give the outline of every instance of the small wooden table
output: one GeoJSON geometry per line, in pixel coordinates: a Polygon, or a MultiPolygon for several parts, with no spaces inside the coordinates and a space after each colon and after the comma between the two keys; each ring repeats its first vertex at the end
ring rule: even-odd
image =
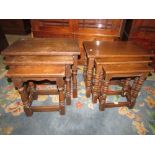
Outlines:
{"type": "Polygon", "coordinates": [[[85,41],[84,44],[85,51],[86,57],[86,62],[84,68],[84,77],[86,84],[86,96],[89,97],[90,97],[90,95],[92,87],[92,81],[94,69],[94,62],[95,58],[103,58],[108,60],[109,58],[109,64],[110,62],[112,63],[111,59],[115,58],[119,58],[120,59],[117,64],[121,63],[121,58],[123,58],[122,61],[124,61],[124,58],[130,59],[131,58],[140,58],[146,60],[146,58],[154,57],[154,53],[153,53],[142,48],[131,42],[116,41],[114,42],[92,41],[85,41]]]}
{"type": "Polygon", "coordinates": [[[99,59],[95,59],[95,66],[96,72],[94,80],[94,84],[92,93],[93,99],[93,103],[96,103],[97,99],[99,99],[99,108],[101,111],[108,107],[109,108],[113,107],[128,106],[129,108],[133,108],[136,102],[136,99],[139,93],[144,81],[148,75],[149,73],[153,71],[153,68],[149,65],[147,61],[143,61],[139,60],[139,62],[134,63],[134,61],[129,61],[133,63],[120,62],[120,64],[106,64],[99,59]],[[107,95],[121,95],[122,97],[126,97],[127,102],[114,102],[108,103],[106,100],[107,95]],[[121,88],[122,89],[118,90],[109,91],[109,86],[112,85],[117,85],[121,87],[121,88]],[[118,78],[115,81],[114,78],[118,78]]]}
{"type": "MultiPolygon", "coordinates": [[[[5,56],[6,60],[10,59],[10,57],[17,56],[20,58],[19,56],[27,56],[27,60],[29,56],[40,56],[40,59],[44,59],[45,55],[46,57],[57,56],[64,56],[64,61],[63,63],[67,65],[68,65],[68,63],[66,64],[66,57],[74,59],[73,60],[72,68],[73,92],[73,97],[76,98],[77,96],[77,63],[78,55],[80,55],[80,53],[77,41],[73,39],[59,38],[31,38],[27,39],[23,39],[13,43],[13,44],[1,53],[5,56]]],[[[30,65],[30,62],[23,59],[23,64],[26,65],[30,65]]],[[[47,59],[47,63],[43,63],[48,65],[50,60],[51,59],[54,60],[51,58],[47,59]]],[[[31,62],[31,65],[33,65],[33,62],[31,62]]],[[[32,58],[35,59],[35,57],[32,58]]],[[[18,60],[17,64],[19,62],[18,60]]]]}
{"type": "MultiPolygon", "coordinates": [[[[28,116],[32,116],[34,111],[35,112],[44,112],[59,111],[61,115],[65,115],[65,100],[69,97],[64,93],[68,90],[66,89],[65,88],[65,76],[67,79],[67,75],[65,65],[49,65],[51,66],[44,65],[40,65],[39,68],[37,64],[32,67],[33,66],[11,66],[8,71],[6,76],[10,78],[11,78],[12,81],[15,87],[17,88],[22,100],[25,113],[28,116]],[[51,95],[58,94],[59,96],[59,105],[51,104],[53,105],[47,106],[32,106],[32,104],[33,100],[37,100],[39,94],[40,95],[45,95],[51,95]],[[37,90],[36,88],[36,84],[33,82],[39,81],[39,82],[43,81],[46,80],[50,82],[55,82],[56,87],[55,89],[43,90],[37,90]]],[[[68,87],[68,84],[66,84],[66,87],[68,87]]]]}

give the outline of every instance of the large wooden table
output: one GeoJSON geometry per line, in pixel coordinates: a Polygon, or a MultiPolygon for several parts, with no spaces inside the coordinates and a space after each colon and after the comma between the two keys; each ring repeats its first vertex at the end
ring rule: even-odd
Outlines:
{"type": "Polygon", "coordinates": [[[111,64],[115,65],[115,63],[117,64],[121,64],[127,62],[133,58],[136,58],[132,61],[136,62],[138,59],[141,59],[141,61],[149,61],[147,60],[151,57],[154,57],[154,53],[150,51],[145,50],[142,48],[131,42],[127,42],[117,41],[112,42],[94,41],[86,41],[84,42],[85,54],[85,58],[86,58],[84,70],[84,76],[86,84],[86,93],[87,97],[89,97],[91,93],[92,85],[92,81],[94,69],[94,61],[96,58],[105,59],[102,61],[105,61],[105,64],[111,64]],[[113,59],[115,59],[116,60],[114,62],[113,59]],[[116,59],[117,57],[118,59],[117,61],[116,59]],[[136,59],[137,57],[137,60],[136,59]]]}
{"type": "Polygon", "coordinates": [[[59,56],[61,57],[61,63],[68,65],[71,61],[68,62],[68,57],[69,59],[71,58],[73,59],[73,63],[71,64],[73,77],[73,97],[76,98],[77,96],[77,63],[78,55],[80,55],[80,53],[77,41],[73,39],[59,38],[31,38],[27,39],[23,39],[13,43],[13,44],[1,53],[5,56],[7,64],[10,65],[12,63],[16,65],[33,65],[33,58],[36,66],[36,61],[40,66],[40,61],[45,63],[43,64],[45,65],[52,64],[53,62],[57,65],[57,58],[56,60],[54,57],[59,56]],[[16,63],[14,60],[15,57],[16,63]],[[35,60],[38,59],[38,61],[35,60]],[[47,59],[47,61],[44,60],[47,59]],[[19,59],[18,61],[16,60],[19,59]],[[64,56],[64,60],[63,58],[64,56]],[[67,60],[66,58],[67,56],[67,60]]]}

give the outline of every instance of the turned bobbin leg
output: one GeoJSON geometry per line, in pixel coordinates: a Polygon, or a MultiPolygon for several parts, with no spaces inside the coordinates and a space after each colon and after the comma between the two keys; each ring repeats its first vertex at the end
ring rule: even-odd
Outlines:
{"type": "Polygon", "coordinates": [[[59,111],[61,115],[64,115],[65,113],[65,106],[64,93],[64,82],[63,78],[58,78],[57,81],[56,81],[59,93],[59,110],[61,111],[59,111]]]}
{"type": "MultiPolygon", "coordinates": [[[[127,99],[129,103],[129,106],[128,107],[130,108],[131,103],[130,105],[131,101],[131,94],[133,94],[133,90],[135,90],[139,79],[139,77],[136,77],[133,82],[132,86],[129,93],[127,94],[126,95],[127,99]]],[[[132,108],[132,107],[131,106],[131,108],[132,108]]]]}
{"type": "Polygon", "coordinates": [[[37,100],[38,98],[38,94],[36,90],[36,84],[33,82],[28,82],[28,90],[29,94],[31,94],[32,101],[33,100],[37,100]]]}
{"type": "Polygon", "coordinates": [[[92,97],[93,103],[96,103],[99,95],[98,92],[99,94],[99,89],[101,86],[101,79],[100,79],[102,75],[101,71],[102,73],[102,66],[100,65],[96,65],[96,72],[94,80],[94,87],[92,88],[93,90],[92,97]]]}
{"type": "Polygon", "coordinates": [[[131,91],[131,94],[133,90],[135,90],[139,80],[139,77],[136,77],[134,80],[131,91]]]}
{"type": "Polygon", "coordinates": [[[18,78],[17,80],[17,78],[13,78],[12,81],[14,83],[15,87],[17,87],[18,90],[21,97],[21,99],[23,103],[25,114],[28,116],[32,116],[33,114],[32,110],[30,109],[28,101],[30,100],[28,99],[28,97],[29,99],[28,94],[26,90],[26,86],[23,86],[23,84],[22,80],[18,78]]]}
{"type": "Polygon", "coordinates": [[[138,93],[139,93],[141,88],[144,81],[147,76],[146,74],[143,75],[138,78],[137,77],[133,84],[133,86],[131,90],[131,94],[129,106],[127,107],[132,108],[133,108],[136,102],[136,97],[137,99],[138,93]]]}
{"type": "Polygon", "coordinates": [[[72,71],[73,77],[72,75],[73,79],[73,98],[77,98],[77,59],[78,57],[77,56],[73,56],[73,64],[72,71]]]}
{"type": "Polygon", "coordinates": [[[87,73],[86,86],[86,96],[89,97],[90,97],[92,86],[92,82],[93,72],[94,62],[94,58],[89,58],[88,61],[88,68],[87,73]]]}
{"type": "Polygon", "coordinates": [[[71,70],[70,65],[66,65],[66,101],[67,105],[70,105],[71,103],[71,70]]]}
{"type": "Polygon", "coordinates": [[[86,77],[87,79],[86,75],[87,77],[87,57],[85,51],[84,54],[85,52],[84,57],[84,67],[83,74],[84,80],[86,83],[86,77]]]}
{"type": "Polygon", "coordinates": [[[99,77],[99,82],[98,95],[98,100],[100,95],[101,97],[101,89],[102,83],[104,80],[103,70],[102,72],[101,70],[99,77]]]}
{"type": "Polygon", "coordinates": [[[106,99],[109,85],[110,81],[111,80],[106,80],[102,82],[101,91],[101,96],[99,98],[99,110],[102,111],[105,109],[106,99]]]}
{"type": "Polygon", "coordinates": [[[124,97],[125,95],[126,97],[128,93],[129,95],[129,89],[131,78],[129,78],[125,79],[125,81],[123,82],[123,86],[121,95],[124,97]]]}

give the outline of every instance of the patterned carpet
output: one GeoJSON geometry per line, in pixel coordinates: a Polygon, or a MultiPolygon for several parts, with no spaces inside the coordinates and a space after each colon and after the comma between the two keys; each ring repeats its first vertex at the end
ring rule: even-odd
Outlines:
{"type": "MultiPolygon", "coordinates": [[[[141,135],[150,134],[155,134],[155,81],[146,80],[138,96],[136,106],[131,110],[125,107],[117,108],[107,109],[103,112],[98,111],[98,104],[93,105],[90,98],[86,98],[85,93],[85,86],[82,75],[83,71],[83,67],[79,65],[78,72],[78,98],[72,100],[72,105],[66,107],[66,115],[60,116],[58,112],[54,112],[34,113],[32,117],[26,117],[23,111],[23,107],[18,92],[14,88],[13,84],[4,77],[6,72],[5,67],[2,62],[2,58],[0,55],[0,134],[27,135],[37,135],[35,134],[44,135],[50,134],[55,135],[55,134],[64,135],[86,135],[84,134],[92,135],[100,134],[117,135],[130,135],[143,134],[141,135]]],[[[58,103],[58,95],[50,96],[40,96],[38,100],[33,103],[33,105],[48,104],[58,103]]],[[[119,96],[112,96],[107,99],[117,102],[123,99],[119,96]]]]}

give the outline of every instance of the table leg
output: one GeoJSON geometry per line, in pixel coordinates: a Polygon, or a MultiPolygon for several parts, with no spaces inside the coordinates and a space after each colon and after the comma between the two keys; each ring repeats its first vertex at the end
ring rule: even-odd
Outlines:
{"type": "Polygon", "coordinates": [[[67,105],[70,105],[71,103],[71,66],[70,65],[66,65],[66,101],[67,105]]]}
{"type": "Polygon", "coordinates": [[[94,80],[94,85],[92,93],[92,97],[93,103],[96,103],[99,95],[99,91],[101,91],[99,89],[101,85],[101,79],[100,79],[102,75],[102,65],[96,65],[95,70],[96,68],[96,72],[94,80]]]}
{"type": "Polygon", "coordinates": [[[86,96],[89,97],[90,97],[92,86],[93,72],[94,62],[94,58],[88,58],[88,68],[87,73],[86,86],[86,96]]]}
{"type": "Polygon", "coordinates": [[[110,79],[108,80],[106,80],[102,82],[101,91],[101,96],[99,98],[99,110],[102,111],[105,109],[106,99],[109,85],[110,81],[110,79]]]}
{"type": "Polygon", "coordinates": [[[141,88],[144,81],[147,76],[146,74],[143,75],[139,77],[139,78],[134,81],[133,86],[131,89],[131,94],[129,106],[127,107],[132,108],[133,108],[136,102],[136,97],[137,99],[138,93],[139,93],[141,88]]]}
{"type": "Polygon", "coordinates": [[[31,95],[31,100],[29,96],[29,98],[31,101],[39,99],[38,98],[38,94],[36,90],[36,84],[33,82],[29,82],[28,84],[28,88],[29,92],[31,95]]]}
{"type": "Polygon", "coordinates": [[[86,75],[87,77],[87,57],[85,52],[84,64],[84,68],[83,73],[84,80],[86,83],[86,77],[87,79],[86,75]]]}
{"type": "Polygon", "coordinates": [[[13,78],[12,81],[14,83],[15,87],[17,87],[18,90],[21,97],[21,99],[23,103],[25,114],[28,116],[32,116],[33,114],[33,112],[29,106],[28,100],[29,101],[28,97],[29,99],[28,94],[25,87],[24,88],[22,80],[17,78],[13,78]]]}
{"type": "Polygon", "coordinates": [[[57,81],[56,81],[59,93],[59,102],[60,114],[63,115],[65,114],[65,105],[64,92],[64,82],[63,78],[58,78],[57,81]]]}
{"type": "Polygon", "coordinates": [[[72,78],[73,81],[73,98],[77,98],[77,61],[78,57],[77,56],[73,56],[73,64],[72,71],[73,77],[72,75],[73,79],[72,78]]]}
{"type": "Polygon", "coordinates": [[[129,93],[129,89],[131,78],[128,78],[124,80],[123,84],[122,93],[121,94],[123,97],[128,95],[129,93]]]}

